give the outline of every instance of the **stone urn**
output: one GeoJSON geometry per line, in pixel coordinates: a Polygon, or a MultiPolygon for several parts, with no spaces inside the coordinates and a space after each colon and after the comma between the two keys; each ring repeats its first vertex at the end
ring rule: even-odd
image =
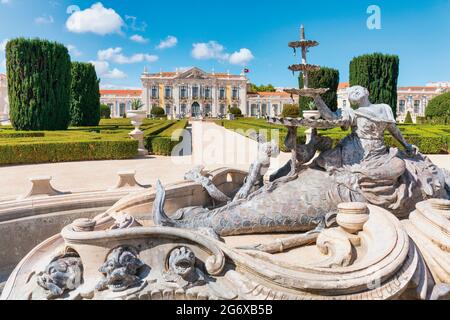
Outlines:
{"type": "Polygon", "coordinates": [[[147,116],[147,112],[144,110],[132,110],[127,112],[127,118],[131,120],[132,125],[137,129],[142,125],[143,121],[146,117],[147,116]]]}
{"type": "Polygon", "coordinates": [[[144,156],[149,154],[148,150],[145,148],[144,139],[144,132],[143,132],[139,129],[147,115],[147,112],[144,110],[132,110],[127,112],[127,118],[131,120],[131,124],[136,128],[129,134],[131,138],[138,141],[139,142],[138,153],[139,156],[144,156]]]}
{"type": "Polygon", "coordinates": [[[317,110],[306,110],[308,111],[303,111],[303,117],[306,119],[315,120],[319,120],[321,117],[321,115],[319,111],[317,110]]]}

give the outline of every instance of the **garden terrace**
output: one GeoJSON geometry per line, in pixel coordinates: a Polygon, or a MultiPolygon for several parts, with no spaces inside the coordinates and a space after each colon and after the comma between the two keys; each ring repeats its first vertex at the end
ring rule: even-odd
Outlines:
{"type": "MultiPolygon", "coordinates": [[[[137,154],[138,142],[131,139],[128,134],[134,129],[129,119],[110,119],[102,120],[98,127],[72,127],[65,131],[14,131],[12,127],[6,126],[0,127],[0,165],[34,164],[39,163],[100,160],[117,160],[134,158],[137,154]]],[[[177,128],[186,126],[187,122],[180,121],[154,120],[146,119],[141,127],[147,138],[166,137],[172,127],[177,128]]]]}

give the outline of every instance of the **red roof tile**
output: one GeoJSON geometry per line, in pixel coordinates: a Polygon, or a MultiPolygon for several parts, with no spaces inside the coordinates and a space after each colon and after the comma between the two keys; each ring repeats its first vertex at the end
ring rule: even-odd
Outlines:
{"type": "Polygon", "coordinates": [[[141,96],[142,94],[142,90],[100,90],[100,93],[102,96],[107,95],[126,96],[141,96]]]}

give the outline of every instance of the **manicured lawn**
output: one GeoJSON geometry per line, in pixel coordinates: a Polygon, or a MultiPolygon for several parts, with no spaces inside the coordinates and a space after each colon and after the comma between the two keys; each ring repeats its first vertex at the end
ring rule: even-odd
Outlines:
{"type": "MultiPolygon", "coordinates": [[[[448,154],[450,149],[450,125],[399,125],[399,127],[405,137],[409,142],[418,146],[423,154],[448,154]]],[[[280,145],[284,151],[288,151],[284,146],[283,142],[287,134],[287,128],[282,126],[268,124],[264,119],[245,118],[234,120],[235,121],[223,120],[216,121],[217,124],[231,130],[239,130],[238,132],[248,136],[250,133],[249,129],[258,131],[262,130],[268,139],[272,139],[272,134],[271,130],[276,129],[280,130],[280,145]]],[[[347,136],[350,132],[346,132],[339,128],[328,130],[321,130],[319,134],[332,138],[335,144],[347,136]]],[[[386,132],[385,139],[388,145],[401,148],[389,133],[386,132]]],[[[306,128],[298,128],[299,143],[304,143],[306,138],[305,133],[306,128]]]]}

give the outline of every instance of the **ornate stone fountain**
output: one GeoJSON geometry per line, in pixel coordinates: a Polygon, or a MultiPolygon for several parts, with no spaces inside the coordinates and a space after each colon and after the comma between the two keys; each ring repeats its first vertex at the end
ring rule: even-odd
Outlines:
{"type": "MultiPolygon", "coordinates": [[[[345,109],[337,113],[331,112],[319,97],[323,90],[306,88],[295,93],[313,96],[322,118],[278,119],[269,120],[289,127],[289,135],[286,144],[293,152],[293,160],[272,176],[269,183],[263,178],[277,147],[259,138],[260,151],[248,173],[227,168],[206,173],[201,166],[186,174],[185,181],[164,187],[159,181],[154,189],[127,196],[107,211],[93,219],[78,220],[65,227],[61,233],[40,244],[23,259],[12,273],[2,293],[1,299],[64,299],[68,300],[121,299],[157,300],[164,299],[348,299],[360,300],[391,299],[439,299],[450,298],[450,203],[450,174],[434,165],[413,146],[406,142],[396,126],[389,106],[370,104],[368,91],[360,87],[350,88],[349,99],[361,107],[357,110],[345,109]],[[334,149],[327,139],[318,136],[316,128],[351,127],[353,132],[334,149]],[[297,127],[308,127],[314,129],[311,141],[305,145],[297,145],[295,139],[297,127]],[[404,146],[405,152],[384,146],[384,133],[387,129],[404,146]],[[321,151],[320,157],[314,158],[317,151],[321,151]]],[[[304,51],[317,43],[306,41],[303,36],[301,41],[291,45],[304,51]]],[[[309,71],[304,63],[298,70],[309,71]]]]}

